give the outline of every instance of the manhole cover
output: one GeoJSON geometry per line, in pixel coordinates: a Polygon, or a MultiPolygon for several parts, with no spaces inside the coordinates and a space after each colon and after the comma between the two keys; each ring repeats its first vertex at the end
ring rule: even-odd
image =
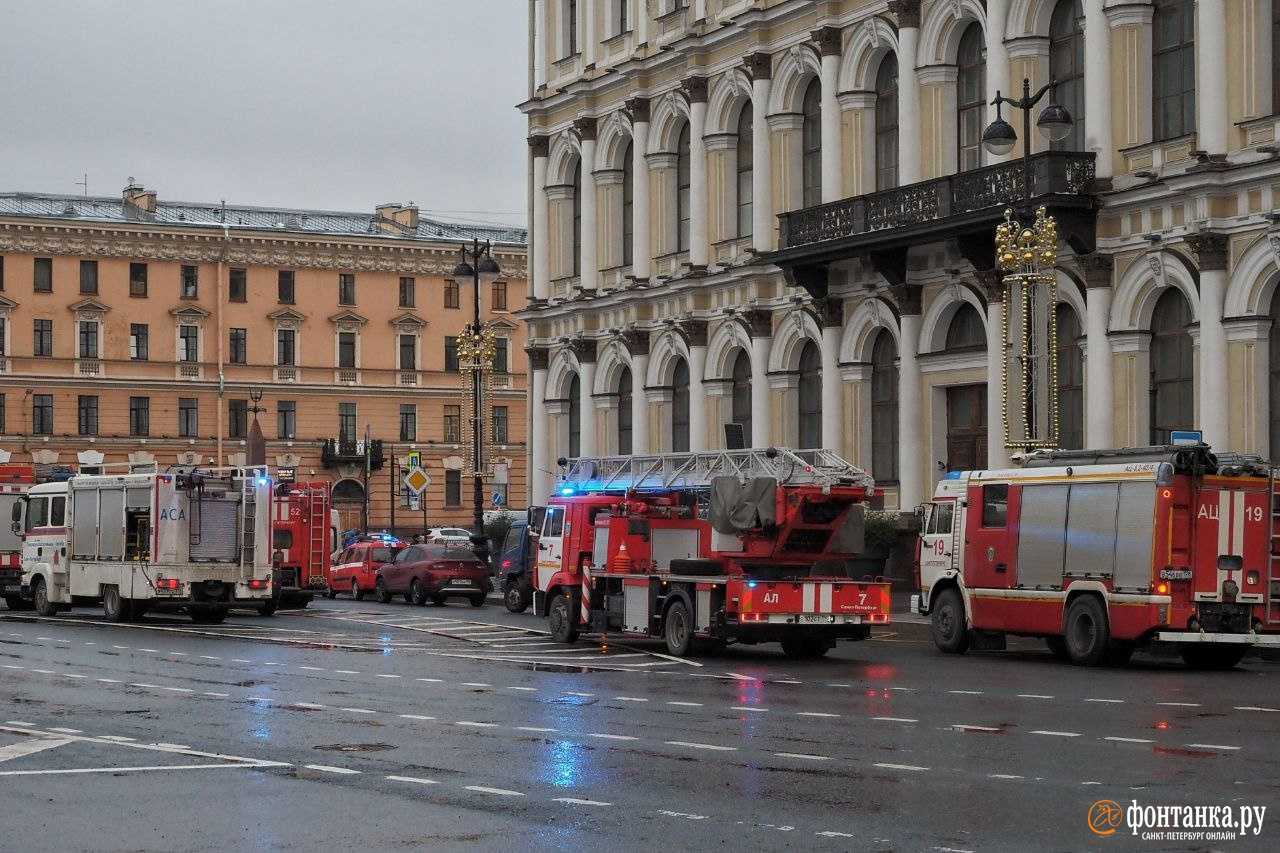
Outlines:
{"type": "Polygon", "coordinates": [[[320,745],[314,747],[314,749],[322,750],[348,752],[369,752],[391,750],[397,748],[393,745],[384,743],[370,743],[366,744],[342,744],[320,745]]]}

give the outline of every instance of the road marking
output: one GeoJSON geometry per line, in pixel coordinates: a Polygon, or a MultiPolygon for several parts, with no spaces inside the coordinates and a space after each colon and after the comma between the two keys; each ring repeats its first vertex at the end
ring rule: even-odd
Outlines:
{"type": "Polygon", "coordinates": [[[880,768],[919,772],[924,772],[930,769],[926,767],[887,763],[877,763],[872,766],[880,768]]]}
{"type": "Polygon", "coordinates": [[[263,697],[250,697],[245,701],[254,702],[258,702],[267,704],[271,704],[273,700],[269,698],[263,697]]]}
{"type": "Polygon", "coordinates": [[[225,693],[215,692],[205,692],[201,694],[203,695],[218,698],[229,698],[229,694],[225,693]]]}
{"type": "Polygon", "coordinates": [[[486,722],[466,721],[457,721],[455,725],[467,727],[486,728],[498,727],[498,724],[486,722]]]}
{"type": "Polygon", "coordinates": [[[6,664],[0,665],[4,668],[18,670],[25,669],[25,667],[19,665],[6,664]]]}
{"type": "Polygon", "coordinates": [[[830,687],[841,688],[851,688],[852,685],[844,683],[829,683],[826,685],[830,687]]]}
{"type": "Polygon", "coordinates": [[[39,641],[53,641],[52,638],[40,636],[37,636],[35,639],[39,641]]]}
{"type": "Polygon", "coordinates": [[[1050,700],[1055,698],[1055,696],[1039,694],[1017,694],[1017,698],[1039,699],[1050,700]]]}
{"type": "Polygon", "coordinates": [[[536,688],[520,686],[508,686],[506,689],[517,691],[528,692],[537,692],[536,688]]]}
{"type": "Polygon", "coordinates": [[[36,673],[43,674],[54,674],[54,671],[50,670],[42,669],[32,669],[31,671],[36,673]]]}
{"type": "Polygon", "coordinates": [[[525,796],[523,793],[505,789],[484,787],[482,786],[464,786],[464,790],[503,796],[525,796]]]}
{"type": "Polygon", "coordinates": [[[309,671],[325,671],[321,668],[312,666],[299,666],[299,669],[309,671]]]}
{"type": "Polygon", "coordinates": [[[666,810],[658,810],[658,814],[671,817],[685,818],[691,820],[703,820],[707,819],[707,815],[700,815],[688,813],[684,813],[666,810]]]}
{"type": "Polygon", "coordinates": [[[431,716],[410,714],[399,714],[400,718],[424,721],[433,720],[437,718],[431,716]]]}
{"type": "Polygon", "coordinates": [[[558,731],[553,728],[541,727],[517,726],[516,729],[520,731],[543,733],[550,733],[558,731]]]}
{"type": "Polygon", "coordinates": [[[258,769],[264,765],[257,764],[227,763],[219,764],[170,765],[90,768],[1,771],[0,777],[55,775],[74,775],[107,773],[114,774],[130,772],[181,771],[219,769],[258,769]]]}
{"type": "Polygon", "coordinates": [[[984,691],[960,690],[951,690],[947,692],[952,694],[967,695],[982,695],[984,691]]]}
{"type": "Polygon", "coordinates": [[[1094,703],[1121,704],[1125,702],[1125,700],[1104,698],[1087,698],[1083,701],[1094,703]]]}
{"type": "Polygon", "coordinates": [[[995,779],[1016,780],[1025,778],[1024,776],[1007,774],[990,774],[989,778],[995,779]]]}
{"type": "Polygon", "coordinates": [[[103,683],[118,684],[123,683],[119,680],[107,678],[97,678],[96,681],[103,683]]]}
{"type": "Polygon", "coordinates": [[[159,742],[152,745],[165,751],[186,751],[192,748],[188,745],[159,742]]]}
{"type": "Polygon", "coordinates": [[[334,670],[335,673],[340,674],[359,674],[359,671],[343,670],[334,670]]]}
{"type": "Polygon", "coordinates": [[[1237,746],[1197,743],[1192,743],[1187,745],[1188,747],[1197,748],[1236,751],[1241,749],[1241,747],[1237,746]]]}
{"type": "Polygon", "coordinates": [[[1001,730],[997,727],[982,726],[963,724],[952,724],[951,728],[963,731],[970,731],[994,733],[1001,730]]]}
{"type": "Polygon", "coordinates": [[[189,656],[185,653],[174,651],[169,651],[165,653],[170,656],[176,657],[181,656],[189,656]]]}
{"type": "Polygon", "coordinates": [[[1254,706],[1236,706],[1233,710],[1248,711],[1263,712],[1280,713],[1280,709],[1254,706]]]}
{"type": "Polygon", "coordinates": [[[83,734],[82,730],[71,728],[55,727],[51,727],[47,729],[50,731],[66,734],[83,734]]]}
{"type": "Polygon", "coordinates": [[[62,676],[67,678],[76,679],[84,679],[88,677],[83,675],[78,674],[68,673],[63,673],[62,676]]]}
{"type": "Polygon", "coordinates": [[[1066,737],[1080,737],[1079,733],[1061,731],[1041,730],[1034,730],[1029,733],[1037,735],[1055,736],[1066,737]]]}
{"type": "Polygon", "coordinates": [[[295,707],[312,709],[317,710],[323,709],[327,706],[321,704],[306,702],[296,702],[292,704],[295,707]]]}
{"type": "Polygon", "coordinates": [[[612,803],[569,797],[564,798],[555,798],[551,801],[568,804],[577,805],[583,805],[605,807],[613,805],[612,803]]]}
{"type": "Polygon", "coordinates": [[[613,697],[614,701],[637,702],[646,702],[650,701],[646,698],[643,698],[620,696],[613,697]]]}
{"type": "Polygon", "coordinates": [[[780,684],[799,685],[805,683],[798,680],[776,680],[771,683],[780,684]]]}
{"type": "Polygon", "coordinates": [[[588,733],[586,736],[604,739],[624,741],[635,741],[639,738],[632,736],[621,735],[602,733],[588,733]]]}
{"type": "Polygon", "coordinates": [[[459,686],[464,686],[480,688],[488,688],[492,686],[492,685],[485,683],[466,682],[462,682],[459,686]]]}
{"type": "Polygon", "coordinates": [[[1157,702],[1157,706],[1178,707],[1201,707],[1201,703],[1171,702],[1157,702]]]}
{"type": "Polygon", "coordinates": [[[431,678],[417,678],[416,680],[421,682],[432,683],[443,683],[443,679],[431,678]]]}
{"type": "Polygon", "coordinates": [[[62,746],[73,742],[72,740],[63,738],[44,738],[42,739],[8,745],[0,748],[0,763],[62,746]]]}
{"type": "Polygon", "coordinates": [[[919,721],[917,719],[892,717],[873,717],[872,719],[876,721],[901,722],[904,723],[915,723],[919,721]]]}
{"type": "Polygon", "coordinates": [[[841,715],[833,713],[815,712],[796,712],[797,717],[798,716],[834,718],[840,717],[841,715]]]}
{"type": "Polygon", "coordinates": [[[803,754],[784,752],[774,753],[775,757],[791,758],[796,759],[822,761],[831,760],[829,757],[815,754],[803,754]]]}
{"type": "Polygon", "coordinates": [[[666,745],[678,746],[715,751],[737,751],[738,747],[716,745],[694,742],[666,741],[666,745]]]}
{"type": "Polygon", "coordinates": [[[852,834],[835,831],[821,831],[814,834],[821,837],[830,837],[834,838],[838,837],[845,838],[852,838],[857,837],[852,834]]]}
{"type": "Polygon", "coordinates": [[[731,706],[731,710],[745,711],[750,712],[761,713],[768,712],[769,709],[765,708],[746,706],[731,706]]]}
{"type": "Polygon", "coordinates": [[[581,697],[592,697],[595,695],[591,693],[576,692],[574,691],[566,691],[564,695],[569,695],[581,697]]]}
{"type": "Polygon", "coordinates": [[[202,659],[211,660],[221,660],[221,658],[217,656],[203,655],[198,656],[202,659]]]}
{"type": "Polygon", "coordinates": [[[665,704],[676,706],[687,707],[703,707],[702,703],[695,702],[675,701],[669,701],[665,704]]]}
{"type": "Polygon", "coordinates": [[[99,736],[99,739],[120,742],[136,742],[136,739],[130,737],[110,735],[99,736]]]}
{"type": "Polygon", "coordinates": [[[147,689],[160,689],[158,685],[155,685],[147,683],[130,683],[130,686],[147,689]]]}
{"type": "Polygon", "coordinates": [[[235,658],[231,659],[232,662],[243,663],[251,663],[251,661],[247,659],[233,659],[235,658]]]}
{"type": "Polygon", "coordinates": [[[1149,739],[1107,736],[1102,739],[1113,742],[1134,743],[1152,743],[1153,741],[1149,739]]]}
{"type": "Polygon", "coordinates": [[[136,650],[147,653],[159,653],[159,650],[154,649],[150,648],[144,648],[140,647],[136,650]]]}
{"type": "Polygon", "coordinates": [[[402,677],[396,674],[375,674],[375,677],[391,679],[398,679],[402,677]]]}
{"type": "Polygon", "coordinates": [[[166,691],[184,693],[192,693],[196,691],[186,688],[174,687],[163,687],[162,689],[166,691]]]}
{"type": "Polygon", "coordinates": [[[339,708],[340,711],[363,714],[376,714],[377,712],[373,710],[357,708],[343,707],[345,708],[339,708]]]}
{"type": "Polygon", "coordinates": [[[390,781],[412,783],[426,785],[440,784],[438,781],[424,778],[390,775],[384,778],[390,781]]]}
{"type": "Polygon", "coordinates": [[[6,720],[6,725],[18,726],[34,728],[36,724],[28,722],[17,720],[6,720]]]}
{"type": "Polygon", "coordinates": [[[337,774],[350,775],[360,774],[362,772],[353,769],[322,765],[303,765],[306,769],[337,774]]]}

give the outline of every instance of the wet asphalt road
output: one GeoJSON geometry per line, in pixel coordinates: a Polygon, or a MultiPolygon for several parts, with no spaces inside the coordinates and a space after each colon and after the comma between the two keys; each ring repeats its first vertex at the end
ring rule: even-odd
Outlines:
{"type": "Polygon", "coordinates": [[[91,609],[45,621],[0,610],[0,782],[3,788],[1,850],[376,850],[418,846],[451,849],[607,849],[1063,850],[1276,849],[1280,831],[1280,665],[1251,658],[1231,673],[1188,673],[1177,659],[1139,654],[1127,670],[1082,670],[1054,661],[1036,641],[1014,642],[1010,651],[945,658],[932,649],[925,626],[901,623],[871,642],[843,644],[822,662],[791,662],[771,646],[736,648],[685,663],[665,657],[661,645],[552,645],[536,617],[454,603],[439,609],[349,601],[344,597],[270,619],[238,614],[222,626],[196,627],[182,617],[147,616],[145,626],[105,624],[91,609]],[[1262,834],[1230,842],[1143,841],[1124,827],[1108,838],[1089,831],[1089,806],[1106,798],[1122,804],[1268,806],[1262,834]]]}

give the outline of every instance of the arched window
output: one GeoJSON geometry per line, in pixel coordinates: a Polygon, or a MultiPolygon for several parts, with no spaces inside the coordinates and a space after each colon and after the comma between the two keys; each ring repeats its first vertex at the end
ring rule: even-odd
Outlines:
{"type": "Polygon", "coordinates": [[[1157,301],[1152,317],[1150,356],[1151,372],[1151,427],[1150,440],[1153,445],[1170,443],[1172,431],[1190,429],[1195,426],[1194,403],[1194,362],[1192,341],[1188,328],[1192,321],[1190,306],[1182,293],[1175,288],[1169,288],[1157,301]]]}
{"type": "Polygon", "coordinates": [[[690,247],[691,186],[690,127],[686,122],[678,135],[676,152],[677,156],[676,170],[677,174],[677,220],[678,224],[677,241],[677,251],[687,251],[690,247]]]}
{"type": "Polygon", "coordinates": [[[958,308],[948,327],[945,347],[948,351],[985,348],[986,342],[984,322],[977,309],[971,304],[966,302],[958,308]]]}
{"type": "Polygon", "coordinates": [[[821,200],[821,92],[820,81],[815,77],[808,85],[805,91],[802,104],[803,117],[801,146],[802,152],[802,207],[809,207],[819,204],[821,200]]]}
{"type": "Polygon", "coordinates": [[[1057,383],[1059,418],[1059,443],[1063,449],[1080,449],[1084,447],[1084,404],[1083,381],[1084,361],[1083,352],[1080,346],[1081,328],[1079,317],[1071,307],[1063,302],[1056,306],[1056,325],[1057,343],[1056,356],[1058,376],[1057,383]]]}
{"type": "Polygon", "coordinates": [[[569,57],[578,53],[578,0],[565,0],[565,29],[567,50],[564,57],[569,57]]]}
{"type": "Polygon", "coordinates": [[[736,171],[737,183],[737,237],[742,238],[752,235],[753,215],[753,131],[752,127],[753,117],[752,105],[748,101],[740,110],[737,128],[737,164],[736,171]]]}
{"type": "Polygon", "coordinates": [[[898,184],[898,66],[896,55],[891,52],[882,59],[876,80],[875,143],[876,190],[895,188],[898,184]]]}
{"type": "Polygon", "coordinates": [[[1074,121],[1071,133],[1063,140],[1051,143],[1052,150],[1082,151],[1086,139],[1084,131],[1085,106],[1084,95],[1084,40],[1081,25],[1082,15],[1081,0],[1059,0],[1052,14],[1049,33],[1050,39],[1049,65],[1050,79],[1059,82],[1053,98],[1068,110],[1074,121]]]}
{"type": "Polygon", "coordinates": [[[633,392],[631,371],[624,367],[618,381],[617,410],[617,452],[621,455],[626,455],[632,453],[632,397],[633,392]]]}
{"type": "Polygon", "coordinates": [[[617,8],[617,20],[618,22],[617,33],[622,34],[630,31],[629,8],[631,0],[615,0],[615,4],[617,8]]]}
{"type": "Polygon", "coordinates": [[[1269,341],[1269,446],[1271,460],[1280,460],[1280,288],[1278,288],[1271,301],[1269,341]]]}
{"type": "Polygon", "coordinates": [[[623,154],[622,171],[622,262],[624,266],[633,264],[634,194],[634,172],[632,160],[633,152],[632,142],[628,142],[623,154]]]}
{"type": "Polygon", "coordinates": [[[961,171],[975,169],[982,165],[981,138],[986,123],[985,112],[989,97],[986,92],[985,77],[985,64],[983,56],[983,32],[981,26],[975,22],[968,25],[960,40],[957,57],[958,160],[958,167],[961,171]]]}
{"type": "Polygon", "coordinates": [[[872,474],[877,482],[896,482],[898,478],[898,377],[896,345],[891,334],[883,328],[877,335],[872,349],[871,408],[872,474]]]}
{"type": "Polygon", "coordinates": [[[752,433],[751,390],[751,370],[750,359],[747,353],[740,348],[732,364],[732,379],[731,422],[743,425],[744,439],[747,447],[755,446],[752,433]]]}
{"type": "Polygon", "coordinates": [[[1195,13],[1193,0],[1155,0],[1152,33],[1153,139],[1158,141],[1171,139],[1195,132],[1195,13]]]}
{"type": "Polygon", "coordinates": [[[690,445],[690,401],[689,394],[690,376],[687,363],[682,358],[676,362],[672,376],[672,452],[688,452],[690,445]]]}
{"type": "Polygon", "coordinates": [[[582,166],[580,158],[573,173],[572,203],[571,250],[572,256],[571,265],[572,275],[577,276],[581,274],[582,201],[582,166]]]}
{"type": "Polygon", "coordinates": [[[798,409],[798,447],[806,449],[811,448],[818,448],[822,446],[821,414],[821,359],[819,349],[812,341],[806,341],[800,355],[797,395],[798,409]]]}
{"type": "Polygon", "coordinates": [[[568,416],[569,421],[568,428],[568,456],[573,459],[580,454],[581,442],[581,427],[580,382],[576,373],[571,380],[569,387],[568,416]]]}

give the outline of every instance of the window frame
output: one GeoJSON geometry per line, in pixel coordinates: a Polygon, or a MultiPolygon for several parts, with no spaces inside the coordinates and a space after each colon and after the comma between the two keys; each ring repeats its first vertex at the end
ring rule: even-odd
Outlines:
{"type": "Polygon", "coordinates": [[[353,331],[338,331],[337,336],[337,350],[336,354],[337,368],[345,370],[354,370],[358,368],[358,334],[353,331]]]}
{"type": "Polygon", "coordinates": [[[676,251],[680,253],[689,252],[691,245],[691,219],[692,205],[691,182],[691,122],[685,121],[676,138],[676,210],[676,251]]]}
{"type": "Polygon", "coordinates": [[[399,371],[417,371],[417,351],[419,336],[415,334],[405,333],[397,333],[397,362],[399,371]],[[408,357],[406,364],[406,353],[408,357]]]}
{"type": "Polygon", "coordinates": [[[359,413],[357,404],[349,401],[340,401],[338,407],[338,436],[340,442],[357,442],[359,413]]]}
{"type": "Polygon", "coordinates": [[[691,445],[691,408],[690,391],[691,373],[687,360],[680,358],[673,367],[671,392],[672,396],[671,409],[671,452],[689,452],[691,445]]]}
{"type": "Polygon", "coordinates": [[[44,358],[53,358],[54,338],[53,320],[48,318],[33,318],[33,357],[44,358]]]}
{"type": "Polygon", "coordinates": [[[199,399],[192,397],[180,397],[178,401],[178,437],[183,438],[195,438],[199,436],[199,399]]]}
{"type": "Polygon", "coordinates": [[[1168,141],[1196,132],[1195,4],[1194,0],[1152,0],[1153,12],[1151,30],[1152,142],[1168,141]],[[1167,17],[1176,14],[1180,32],[1176,40],[1167,44],[1161,44],[1162,25],[1167,17]],[[1177,102],[1179,116],[1175,123],[1165,115],[1165,106],[1177,102]],[[1171,75],[1165,72],[1170,66],[1176,71],[1177,81],[1168,79],[1171,75]]]}
{"type": "Polygon", "coordinates": [[[198,299],[198,266],[185,264],[180,266],[180,298],[185,299],[198,299]]]}
{"type": "Polygon", "coordinates": [[[99,291],[99,264],[97,260],[87,259],[80,259],[79,278],[80,293],[86,295],[97,295],[99,291]]]}
{"type": "Polygon", "coordinates": [[[354,307],[356,304],[356,276],[352,273],[339,273],[338,288],[338,305],[346,307],[354,307]]]}
{"type": "Polygon", "coordinates": [[[296,400],[278,400],[276,404],[277,414],[277,438],[282,439],[297,439],[297,417],[296,400]]]}
{"type": "Polygon", "coordinates": [[[145,361],[149,360],[149,323],[130,323],[130,360],[145,361]]]}
{"type": "Polygon", "coordinates": [[[101,356],[101,323],[97,320],[79,320],[77,324],[77,348],[78,358],[84,360],[98,360],[101,356]]]}
{"type": "Polygon", "coordinates": [[[53,394],[32,394],[32,435],[54,435],[54,418],[55,412],[53,394]]]}
{"type": "Polygon", "coordinates": [[[1085,151],[1086,136],[1084,131],[1085,121],[1084,79],[1085,75],[1084,38],[1081,22],[1083,15],[1081,0],[1058,0],[1051,15],[1049,31],[1049,80],[1057,80],[1058,86],[1052,94],[1053,100],[1067,109],[1073,120],[1071,131],[1063,140],[1049,142],[1050,151],[1085,151]]]}
{"type": "Polygon", "coordinates": [[[822,365],[820,348],[813,340],[806,340],[801,349],[797,363],[796,411],[797,415],[797,447],[801,449],[814,449],[822,447],[822,365]]]}
{"type": "Polygon", "coordinates": [[[400,308],[416,308],[416,281],[415,277],[409,276],[400,276],[399,281],[398,296],[400,308]]]}
{"type": "Polygon", "coordinates": [[[53,258],[35,257],[33,261],[33,289],[35,293],[53,293],[53,258]]]}
{"type": "Polygon", "coordinates": [[[277,270],[277,300],[278,304],[292,305],[296,304],[296,273],[292,270],[277,270]]]}
{"type": "Polygon", "coordinates": [[[247,268],[233,267],[229,269],[228,302],[243,303],[247,302],[247,268]]]}
{"type": "Polygon", "coordinates": [[[130,262],[129,269],[129,297],[134,298],[148,298],[148,264],[144,262],[130,262]]]}
{"type": "Polygon", "coordinates": [[[200,327],[192,324],[182,323],[179,327],[179,341],[178,362],[183,363],[198,363],[200,359],[199,345],[200,327]]]}
{"type": "Polygon", "coordinates": [[[496,311],[507,311],[507,297],[508,289],[506,280],[500,280],[492,282],[491,289],[491,310],[496,311]]]}
{"type": "Polygon", "coordinates": [[[228,364],[244,365],[248,363],[247,328],[239,327],[231,327],[229,331],[228,364]]]}
{"type": "Polygon", "coordinates": [[[142,396],[129,396],[129,436],[134,437],[149,437],[150,398],[142,396]]]}
{"type": "Polygon", "coordinates": [[[957,51],[956,116],[957,173],[979,168],[983,165],[982,134],[986,125],[985,118],[988,98],[986,94],[986,64],[983,56],[984,42],[982,26],[974,20],[965,29],[960,39],[957,51]],[[971,80],[974,93],[969,100],[965,100],[966,76],[971,80]],[[965,137],[967,126],[973,130],[970,138],[965,137]],[[972,54],[966,58],[966,50],[971,50],[972,54]],[[966,125],[966,118],[972,120],[966,125]]]}
{"type": "Polygon", "coordinates": [[[753,236],[754,216],[754,131],[753,127],[754,109],[751,101],[746,101],[740,108],[737,121],[735,174],[736,186],[735,206],[736,222],[736,238],[741,239],[753,236]]]}
{"type": "Polygon", "coordinates": [[[443,344],[444,346],[444,370],[447,372],[459,372],[460,370],[457,348],[458,336],[445,336],[443,344]]]}
{"type": "Polygon", "coordinates": [[[895,483],[899,481],[900,465],[898,444],[899,398],[898,354],[896,342],[888,329],[880,329],[872,345],[871,358],[871,422],[872,472],[877,482],[895,483]]]}
{"type": "Polygon", "coordinates": [[[447,508],[460,507],[462,504],[461,471],[457,469],[446,469],[445,474],[444,501],[447,508]]]}
{"type": "Polygon", "coordinates": [[[444,281],[444,309],[460,309],[460,285],[456,280],[451,279],[444,281]]]}
{"type": "Polygon", "coordinates": [[[821,80],[815,76],[808,81],[802,98],[800,143],[801,155],[801,207],[806,208],[815,206],[821,203],[822,193],[821,156],[822,152],[821,135],[821,80]]]}
{"type": "Polygon", "coordinates": [[[505,405],[495,405],[492,409],[491,419],[492,427],[492,440],[494,444],[505,445],[509,443],[509,407],[505,405]]]}
{"type": "Polygon", "coordinates": [[[248,419],[248,399],[228,399],[228,437],[235,439],[247,439],[249,430],[248,419]]]}
{"type": "Polygon", "coordinates": [[[276,362],[277,366],[296,367],[298,350],[297,344],[298,338],[297,330],[281,328],[277,330],[276,362]]]}
{"type": "Polygon", "coordinates": [[[99,421],[100,403],[98,395],[78,395],[77,402],[77,424],[79,436],[97,436],[99,431],[99,421]]]}
{"type": "Polygon", "coordinates": [[[442,442],[449,444],[459,444],[462,439],[462,407],[458,404],[447,404],[443,407],[442,424],[442,442]]]}
{"type": "Polygon", "coordinates": [[[417,405],[401,403],[399,411],[400,442],[417,442],[417,405]]]}
{"type": "Polygon", "coordinates": [[[899,165],[898,158],[900,119],[899,108],[898,64],[896,54],[890,50],[883,58],[877,71],[875,83],[874,133],[875,185],[877,191],[897,188],[899,181],[899,165]],[[888,72],[892,67],[891,80],[888,72]]]}

